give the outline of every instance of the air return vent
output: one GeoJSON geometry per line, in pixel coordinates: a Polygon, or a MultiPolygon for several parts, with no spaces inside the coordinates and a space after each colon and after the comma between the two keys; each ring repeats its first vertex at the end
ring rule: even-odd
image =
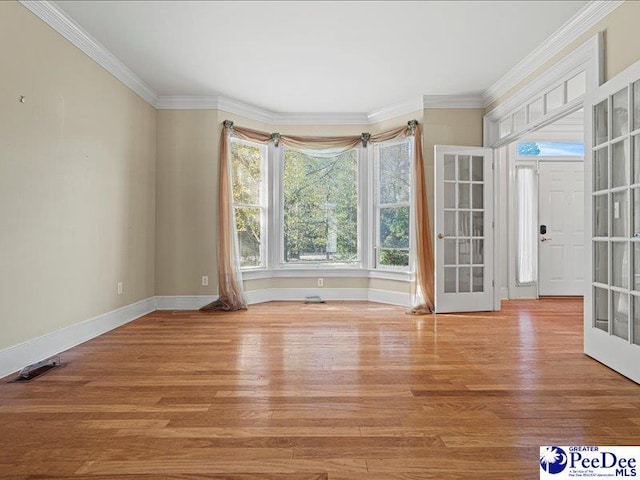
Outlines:
{"type": "Polygon", "coordinates": [[[319,304],[324,303],[326,302],[320,298],[322,297],[318,296],[306,296],[305,299],[305,303],[310,304],[319,304]]]}
{"type": "Polygon", "coordinates": [[[39,377],[50,371],[63,365],[60,360],[60,356],[56,356],[41,361],[25,367],[20,371],[17,378],[12,382],[27,382],[39,377]]]}

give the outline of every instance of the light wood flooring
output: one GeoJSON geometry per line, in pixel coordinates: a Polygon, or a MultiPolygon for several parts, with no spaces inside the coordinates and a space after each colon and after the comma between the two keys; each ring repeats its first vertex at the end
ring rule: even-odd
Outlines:
{"type": "Polygon", "coordinates": [[[504,302],[502,312],[417,317],[405,315],[402,308],[363,302],[333,302],[323,305],[273,303],[251,306],[250,311],[233,313],[155,312],[62,354],[67,365],[24,385],[0,380],[0,479],[131,479],[302,480],[539,479],[539,445],[640,445],[640,386],[582,354],[582,302],[575,299],[504,302]]]}

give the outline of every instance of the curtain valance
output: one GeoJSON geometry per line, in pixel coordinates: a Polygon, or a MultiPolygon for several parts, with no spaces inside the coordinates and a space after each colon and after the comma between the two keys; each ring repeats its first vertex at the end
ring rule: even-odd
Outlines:
{"type": "Polygon", "coordinates": [[[427,192],[420,126],[416,120],[411,120],[404,126],[376,134],[364,133],[358,136],[334,136],[330,137],[285,135],[278,133],[268,133],[237,126],[229,120],[224,120],[220,144],[219,178],[218,263],[219,297],[216,301],[202,308],[202,310],[238,310],[247,308],[239,264],[238,246],[233,208],[231,165],[229,142],[231,137],[264,144],[272,142],[277,146],[283,145],[303,152],[311,156],[324,157],[334,156],[352,149],[361,144],[365,147],[370,143],[375,143],[413,136],[415,157],[413,168],[414,181],[413,196],[413,244],[415,251],[415,273],[412,284],[413,305],[409,313],[421,314],[431,312],[433,307],[434,283],[434,262],[427,197],[427,192]]]}

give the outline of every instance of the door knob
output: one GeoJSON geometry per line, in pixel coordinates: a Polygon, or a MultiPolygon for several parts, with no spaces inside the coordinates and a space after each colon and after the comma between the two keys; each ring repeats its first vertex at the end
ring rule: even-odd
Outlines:
{"type": "Polygon", "coordinates": [[[442,233],[439,233],[437,236],[438,239],[444,239],[446,235],[442,233]]]}
{"type": "Polygon", "coordinates": [[[542,237],[540,240],[542,241],[540,242],[544,242],[552,240],[551,238],[542,237]]]}

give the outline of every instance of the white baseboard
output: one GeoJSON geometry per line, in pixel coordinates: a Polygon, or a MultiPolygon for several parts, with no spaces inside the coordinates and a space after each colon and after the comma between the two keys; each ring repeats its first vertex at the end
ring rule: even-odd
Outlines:
{"type": "MultiPolygon", "coordinates": [[[[244,292],[249,305],[273,301],[304,301],[306,296],[319,295],[323,300],[336,301],[368,301],[409,307],[410,303],[410,293],[405,293],[363,288],[270,288],[266,289],[254,290],[244,292]]],[[[216,296],[156,296],[156,310],[196,310],[215,300],[216,296]]]]}
{"type": "Polygon", "coordinates": [[[0,351],[0,379],[27,366],[55,355],[125,324],[155,310],[155,297],[151,297],[94,317],[5,349],[0,351]]]}
{"type": "Polygon", "coordinates": [[[156,296],[156,310],[196,310],[212,302],[218,298],[217,296],[203,295],[193,295],[189,296],[156,296]]]}
{"type": "Polygon", "coordinates": [[[368,301],[401,306],[409,308],[411,305],[411,294],[407,292],[400,292],[372,289],[368,289],[368,301]]]}
{"type": "MultiPolygon", "coordinates": [[[[156,310],[195,310],[215,300],[217,296],[194,295],[192,296],[161,296],[151,297],[38,337],[0,351],[0,379],[24,367],[60,353],[156,310]]],[[[304,301],[306,296],[319,295],[323,300],[334,301],[338,300],[369,301],[406,307],[410,305],[410,294],[406,293],[363,288],[306,288],[278,289],[274,288],[246,292],[248,304],[254,304],[272,301],[304,301]]]]}

